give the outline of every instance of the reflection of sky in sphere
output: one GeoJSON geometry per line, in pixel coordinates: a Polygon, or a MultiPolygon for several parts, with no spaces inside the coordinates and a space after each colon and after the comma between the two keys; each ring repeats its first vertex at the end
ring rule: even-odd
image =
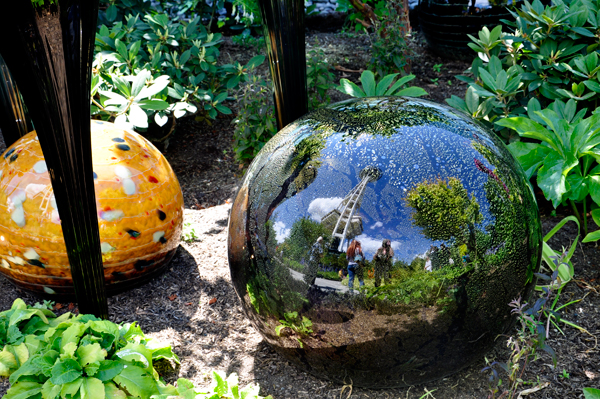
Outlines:
{"type": "Polygon", "coordinates": [[[282,242],[290,233],[293,223],[302,217],[309,217],[318,222],[325,214],[334,209],[359,181],[358,175],[363,168],[369,165],[377,166],[384,173],[378,181],[367,184],[359,214],[363,221],[363,233],[356,238],[362,243],[366,258],[371,259],[384,238],[390,239],[397,258],[409,261],[422,254],[433,244],[431,240],[421,235],[421,229],[412,225],[411,210],[404,200],[406,192],[425,180],[432,181],[439,177],[443,179],[455,177],[461,180],[470,197],[475,195],[484,218],[481,228],[493,221],[483,187],[489,176],[477,169],[474,162],[475,157],[491,170],[495,169],[472,145],[472,140],[438,127],[426,126],[399,127],[398,134],[390,138],[362,134],[356,140],[350,139],[341,140],[343,135],[337,134],[328,138],[326,148],[321,152],[320,165],[317,177],[309,186],[278,206],[272,218],[278,241],[282,242]]]}

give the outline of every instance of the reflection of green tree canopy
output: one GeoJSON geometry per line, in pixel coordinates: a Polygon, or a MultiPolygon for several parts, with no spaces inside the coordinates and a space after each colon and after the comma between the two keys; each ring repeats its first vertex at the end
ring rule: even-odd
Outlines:
{"type": "Polygon", "coordinates": [[[377,98],[373,99],[350,100],[355,103],[341,103],[329,108],[321,108],[310,114],[310,120],[318,124],[318,129],[325,132],[336,132],[343,133],[344,137],[354,138],[360,134],[365,133],[375,136],[390,137],[397,133],[396,129],[406,126],[416,126],[429,124],[434,122],[448,124],[448,117],[441,111],[431,107],[417,104],[403,98],[377,98]],[[352,108],[352,112],[348,112],[348,108],[352,108]]]}
{"type": "Polygon", "coordinates": [[[282,245],[285,257],[298,261],[308,256],[309,251],[319,236],[323,236],[323,246],[326,247],[326,243],[330,241],[331,235],[329,231],[319,223],[307,218],[301,218],[293,224],[290,232],[290,236],[286,239],[282,245]]]}
{"type": "Polygon", "coordinates": [[[423,229],[423,234],[432,240],[449,240],[453,237],[458,245],[466,244],[470,250],[474,249],[475,224],[481,222],[483,217],[479,210],[479,204],[473,195],[470,199],[467,192],[460,180],[456,178],[450,178],[446,181],[438,178],[434,181],[424,181],[409,191],[406,197],[406,201],[414,210],[412,216],[414,225],[423,229]]]}

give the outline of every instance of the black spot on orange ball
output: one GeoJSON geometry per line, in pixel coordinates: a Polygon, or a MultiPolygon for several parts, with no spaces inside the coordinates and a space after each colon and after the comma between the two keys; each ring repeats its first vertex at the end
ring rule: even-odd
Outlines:
{"type": "Polygon", "coordinates": [[[30,259],[26,261],[33,266],[42,267],[40,268],[45,268],[44,264],[38,260],[36,259],[30,259]]]}
{"type": "Polygon", "coordinates": [[[166,218],[166,213],[160,210],[157,210],[158,216],[161,221],[164,221],[166,218]]]}
{"type": "Polygon", "coordinates": [[[134,268],[139,271],[143,270],[145,268],[150,266],[154,264],[154,260],[139,260],[134,264],[134,268]]]}
{"type": "Polygon", "coordinates": [[[125,140],[121,138],[116,137],[111,139],[113,140],[111,141],[119,143],[124,143],[125,141],[125,140]]]}
{"type": "Polygon", "coordinates": [[[130,149],[129,145],[125,144],[117,144],[116,147],[121,150],[124,151],[129,151],[130,149]]]}
{"type": "Polygon", "coordinates": [[[15,154],[11,156],[9,162],[10,163],[14,162],[18,157],[18,154],[15,154]]]}
{"type": "Polygon", "coordinates": [[[141,233],[137,231],[130,229],[129,229],[125,231],[133,238],[135,238],[139,237],[141,233]]]}
{"type": "Polygon", "coordinates": [[[10,155],[14,153],[15,149],[13,148],[11,149],[5,153],[4,157],[5,159],[10,156],[10,155]]]}
{"type": "Polygon", "coordinates": [[[164,236],[159,239],[160,243],[164,244],[168,241],[167,240],[164,236]]]}

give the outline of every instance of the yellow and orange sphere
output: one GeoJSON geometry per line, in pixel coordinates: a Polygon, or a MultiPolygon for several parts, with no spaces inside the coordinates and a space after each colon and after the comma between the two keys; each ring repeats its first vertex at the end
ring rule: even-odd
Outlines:
{"type": "MultiPolygon", "coordinates": [[[[95,193],[102,255],[107,293],[113,293],[126,289],[159,273],[172,257],[180,241],[183,216],[183,197],[177,178],[164,156],[148,141],[139,135],[122,129],[109,122],[91,121],[95,193]]],[[[61,223],[49,175],[36,132],[32,131],[10,146],[0,160],[0,272],[16,285],[28,290],[45,294],[70,295],[74,293],[69,263],[62,233],[61,223]]]]}

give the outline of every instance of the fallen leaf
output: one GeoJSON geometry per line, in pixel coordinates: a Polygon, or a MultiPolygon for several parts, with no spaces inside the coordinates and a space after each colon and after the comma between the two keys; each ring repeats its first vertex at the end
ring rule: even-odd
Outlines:
{"type": "Polygon", "coordinates": [[[213,298],[208,302],[210,306],[211,305],[217,302],[217,298],[213,298]]]}
{"type": "Polygon", "coordinates": [[[174,301],[177,297],[177,294],[173,294],[168,297],[170,300],[170,301],[174,301]]]}
{"type": "Polygon", "coordinates": [[[75,307],[74,303],[69,303],[68,308],[68,310],[73,310],[75,307]]]}
{"type": "Polygon", "coordinates": [[[360,69],[356,70],[349,69],[339,65],[336,65],[334,68],[337,70],[344,72],[355,73],[361,73],[365,70],[361,68],[360,69]]]}
{"type": "Polygon", "coordinates": [[[522,399],[522,397],[541,390],[545,388],[549,385],[550,385],[549,382],[545,382],[543,383],[530,389],[526,389],[520,392],[517,399],[522,399]]]}
{"type": "Polygon", "coordinates": [[[60,303],[56,303],[54,306],[54,310],[59,310],[65,306],[60,303]]]}
{"type": "Polygon", "coordinates": [[[192,305],[192,302],[188,302],[186,303],[184,304],[188,306],[192,305]]]}
{"type": "Polygon", "coordinates": [[[597,377],[596,373],[589,371],[585,370],[584,372],[585,374],[588,378],[593,380],[594,379],[597,377]]]}

